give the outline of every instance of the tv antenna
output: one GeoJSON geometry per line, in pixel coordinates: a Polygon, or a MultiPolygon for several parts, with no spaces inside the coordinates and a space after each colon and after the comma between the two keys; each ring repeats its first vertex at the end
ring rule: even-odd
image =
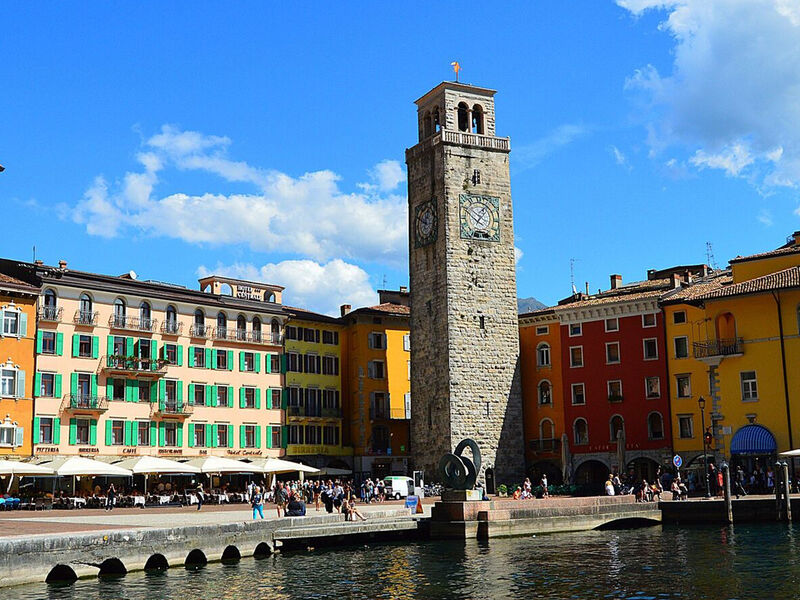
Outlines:
{"type": "Polygon", "coordinates": [[[574,268],[577,259],[573,258],[570,258],[570,276],[572,293],[577,295],[577,289],[575,285],[574,268]]]}
{"type": "Polygon", "coordinates": [[[719,270],[715,260],[712,243],[708,240],[706,243],[706,260],[709,267],[713,270],[719,270]]]}

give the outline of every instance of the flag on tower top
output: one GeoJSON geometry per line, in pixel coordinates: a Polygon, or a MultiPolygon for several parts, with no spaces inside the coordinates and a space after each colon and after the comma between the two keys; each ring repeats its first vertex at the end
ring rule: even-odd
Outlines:
{"type": "Polygon", "coordinates": [[[456,81],[458,81],[459,73],[461,69],[459,62],[455,61],[451,63],[451,67],[452,66],[456,76],[456,81]]]}

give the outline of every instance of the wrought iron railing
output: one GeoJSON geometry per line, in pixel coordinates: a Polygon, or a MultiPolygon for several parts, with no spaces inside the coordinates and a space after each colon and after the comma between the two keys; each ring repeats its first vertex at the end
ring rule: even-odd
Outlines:
{"type": "Polygon", "coordinates": [[[151,412],[152,414],[186,416],[192,414],[194,407],[186,402],[174,400],[161,400],[153,403],[151,412]]]}
{"type": "Polygon", "coordinates": [[[537,439],[529,441],[529,448],[534,451],[541,452],[551,452],[560,450],[561,441],[558,439],[537,439]]]}
{"type": "Polygon", "coordinates": [[[97,325],[98,321],[98,312],[78,310],[75,314],[73,318],[74,323],[78,325],[93,326],[97,325]]]}
{"type": "Polygon", "coordinates": [[[694,358],[706,358],[720,356],[725,356],[743,354],[743,338],[732,338],[730,339],[725,339],[711,340],[693,343],[694,358]]]}
{"type": "Polygon", "coordinates": [[[108,409],[108,398],[104,396],[77,393],[79,394],[68,394],[64,396],[62,407],[66,410],[81,410],[104,411],[108,409]]]}
{"type": "Polygon", "coordinates": [[[205,338],[211,337],[214,328],[200,324],[196,323],[191,326],[190,330],[190,334],[192,337],[205,338]]]}
{"type": "Polygon", "coordinates": [[[162,359],[140,358],[135,356],[119,355],[108,355],[103,357],[101,363],[106,369],[110,370],[132,372],[147,372],[155,374],[165,374],[169,361],[162,359]]]}
{"type": "Polygon", "coordinates": [[[116,315],[112,315],[109,319],[109,328],[153,332],[157,327],[157,320],[147,317],[116,315]]]}
{"type": "Polygon", "coordinates": [[[38,317],[40,321],[59,322],[61,321],[62,317],[63,308],[54,306],[44,306],[39,308],[38,317]]]}
{"type": "Polygon", "coordinates": [[[183,329],[183,323],[174,321],[167,320],[167,321],[162,322],[161,329],[161,334],[174,335],[178,335],[182,333],[183,329]]]}

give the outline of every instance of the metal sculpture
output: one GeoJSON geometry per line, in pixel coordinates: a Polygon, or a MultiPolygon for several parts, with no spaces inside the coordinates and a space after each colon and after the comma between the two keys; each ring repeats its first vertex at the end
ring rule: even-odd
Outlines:
{"type": "Polygon", "coordinates": [[[456,447],[453,453],[446,453],[439,461],[439,473],[446,487],[455,490],[470,490],[474,488],[481,468],[481,454],[477,443],[471,439],[463,439],[456,447]],[[472,458],[465,457],[461,455],[466,447],[470,447],[472,458]]]}

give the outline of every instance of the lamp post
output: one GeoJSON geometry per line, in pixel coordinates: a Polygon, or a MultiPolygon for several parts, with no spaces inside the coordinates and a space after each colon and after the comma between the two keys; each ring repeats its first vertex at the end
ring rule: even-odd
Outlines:
{"type": "Polygon", "coordinates": [[[705,432],[706,432],[704,416],[705,402],[705,398],[701,395],[698,401],[701,417],[702,436],[703,444],[704,469],[705,473],[705,494],[706,498],[710,498],[710,487],[707,456],[706,439],[705,432]]]}

